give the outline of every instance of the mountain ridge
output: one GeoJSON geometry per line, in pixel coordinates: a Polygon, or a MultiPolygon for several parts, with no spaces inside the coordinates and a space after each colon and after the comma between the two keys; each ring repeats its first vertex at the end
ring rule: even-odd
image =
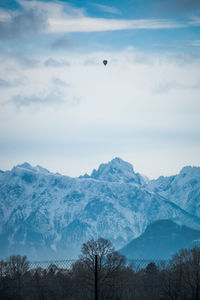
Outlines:
{"type": "MultiPolygon", "coordinates": [[[[43,252],[45,257],[71,257],[79,254],[82,242],[101,236],[111,240],[116,248],[120,248],[128,242],[142,234],[149,224],[160,219],[170,219],[180,224],[184,224],[192,228],[200,229],[200,221],[199,216],[181,208],[178,204],[171,201],[154,188],[158,188],[158,182],[146,181],[139,180],[130,164],[117,158],[110,162],[89,175],[75,178],[52,173],[40,166],[33,167],[27,163],[13,167],[11,171],[5,171],[0,174],[0,214],[1,218],[0,229],[0,239],[6,245],[7,253],[12,253],[18,250],[35,258],[43,252]],[[98,178],[94,178],[98,172],[98,178]]],[[[4,250],[0,255],[6,255],[4,250]]],[[[166,179],[164,181],[166,187],[166,179]]]]}

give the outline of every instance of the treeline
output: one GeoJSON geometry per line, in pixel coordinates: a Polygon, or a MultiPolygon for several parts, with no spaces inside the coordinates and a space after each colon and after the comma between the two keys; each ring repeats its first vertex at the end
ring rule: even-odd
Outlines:
{"type": "Polygon", "coordinates": [[[12,256],[5,261],[0,261],[0,299],[11,300],[76,300],[95,300],[95,275],[97,279],[98,295],[98,300],[155,300],[159,299],[168,300],[200,300],[200,247],[195,247],[189,250],[181,249],[170,261],[157,264],[152,262],[142,268],[136,264],[128,265],[124,256],[115,251],[110,242],[101,238],[95,241],[93,240],[83,244],[80,258],[68,269],[61,268],[52,264],[46,269],[39,267],[31,269],[30,264],[25,256],[12,256]],[[95,263],[97,259],[97,266],[95,263]]]}

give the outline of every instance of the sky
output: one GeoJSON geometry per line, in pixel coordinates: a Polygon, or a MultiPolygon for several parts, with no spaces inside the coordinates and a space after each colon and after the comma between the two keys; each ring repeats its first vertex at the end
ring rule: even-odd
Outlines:
{"type": "Polygon", "coordinates": [[[89,173],[101,163],[109,161],[115,157],[120,157],[134,166],[134,170],[152,178],[177,174],[185,165],[200,166],[200,0],[114,0],[94,1],[86,0],[62,1],[0,0],[0,7],[0,169],[7,170],[26,161],[33,165],[40,165],[52,171],[71,176],[77,176],[89,173]],[[108,60],[108,64],[104,67],[102,60],[108,60]]]}

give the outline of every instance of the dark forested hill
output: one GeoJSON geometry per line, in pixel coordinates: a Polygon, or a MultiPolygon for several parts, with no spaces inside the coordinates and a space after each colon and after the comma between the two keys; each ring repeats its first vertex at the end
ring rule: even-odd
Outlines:
{"type": "Polygon", "coordinates": [[[133,259],[137,258],[148,259],[154,258],[155,259],[169,258],[178,251],[182,248],[191,248],[195,245],[200,245],[200,231],[192,229],[188,227],[175,224],[173,221],[167,220],[159,220],[149,225],[141,236],[133,240],[127,245],[119,251],[123,254],[128,258],[133,259]]]}

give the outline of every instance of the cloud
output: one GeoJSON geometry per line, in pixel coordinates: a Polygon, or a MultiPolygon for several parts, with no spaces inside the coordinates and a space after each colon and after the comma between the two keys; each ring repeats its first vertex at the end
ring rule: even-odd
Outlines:
{"type": "Polygon", "coordinates": [[[97,65],[100,63],[95,59],[97,58],[89,58],[85,60],[83,64],[86,66],[91,66],[94,65],[92,66],[97,65]]]}
{"type": "Polygon", "coordinates": [[[167,6],[168,10],[175,10],[179,12],[186,11],[195,11],[200,9],[200,4],[199,0],[173,0],[169,1],[165,1],[165,9],[167,6]]]}
{"type": "Polygon", "coordinates": [[[191,16],[189,24],[191,24],[193,26],[200,26],[200,16],[191,16]]]}
{"type": "Polygon", "coordinates": [[[96,18],[92,18],[82,17],[84,18],[58,19],[49,19],[49,26],[48,30],[52,33],[60,32],[93,32],[110,31],[134,29],[162,29],[179,28],[187,26],[180,23],[162,19],[144,19],[136,20],[114,19],[96,18]]]}
{"type": "MultiPolygon", "coordinates": [[[[56,61],[68,60],[71,64],[70,68],[48,68],[42,67],[28,71],[17,65],[10,65],[8,57],[3,70],[1,65],[2,79],[7,80],[13,76],[13,66],[16,74],[27,79],[27,84],[19,89],[1,89],[1,99],[12,99],[12,102],[0,108],[1,141],[4,136],[15,142],[13,147],[6,146],[5,155],[1,155],[1,163],[10,162],[13,158],[21,160],[21,156],[32,159],[54,162],[57,168],[67,165],[65,173],[75,172],[72,166],[69,167],[66,157],[75,164],[79,170],[82,166],[79,158],[87,162],[92,158],[102,160],[102,155],[108,156],[119,155],[123,157],[130,156],[130,161],[136,160],[138,164],[143,164],[144,157],[146,165],[151,160],[152,172],[163,167],[163,160],[172,167],[177,160],[184,166],[187,156],[189,163],[192,156],[194,163],[199,162],[199,139],[197,135],[199,131],[199,90],[187,90],[175,89],[175,84],[197,87],[200,76],[200,64],[192,53],[188,58],[184,55],[171,56],[167,54],[147,52],[141,55],[139,51],[130,49],[121,51],[105,51],[93,53],[70,53],[52,56],[56,61]],[[168,83],[169,93],[164,94],[152,93],[153,88],[164,87],[164,83],[168,83]],[[102,66],[102,57],[108,58],[111,62],[108,69],[102,66]],[[99,64],[85,67],[84,62],[88,59],[92,59],[99,64]],[[70,88],[63,86],[56,78],[70,83],[70,88]],[[61,90],[61,96],[53,97],[52,94],[55,89],[61,90]],[[31,146],[28,150],[18,137],[23,138],[26,145],[32,142],[31,146]],[[40,140],[41,148],[37,149],[38,141],[40,140]],[[143,65],[135,62],[148,62],[143,65]],[[57,86],[51,81],[55,79],[57,86]],[[177,138],[172,134],[177,132],[177,138]],[[47,155],[50,148],[52,153],[47,155]],[[21,109],[16,111],[15,106],[21,109]],[[159,132],[154,134],[159,127],[159,132]],[[80,98],[84,100],[80,104],[80,98]],[[35,107],[40,110],[34,111],[35,107]],[[12,155],[7,153],[13,151],[12,155]],[[170,86],[169,81],[173,81],[170,86]]],[[[43,58],[43,62],[51,56],[43,58]]]]}
{"type": "Polygon", "coordinates": [[[200,89],[200,83],[199,81],[193,84],[183,84],[179,83],[175,80],[170,80],[172,81],[169,81],[159,84],[159,86],[154,89],[153,92],[153,93],[157,93],[160,94],[169,92],[169,91],[178,89],[181,90],[191,90],[200,89]]]}
{"type": "Polygon", "coordinates": [[[11,58],[15,58],[13,59],[20,65],[26,68],[34,68],[39,66],[40,62],[38,59],[33,58],[25,56],[23,53],[19,52],[11,52],[10,55],[11,58]]]}
{"type": "Polygon", "coordinates": [[[56,60],[52,58],[47,59],[44,63],[45,67],[57,67],[70,66],[70,63],[64,60],[56,60]]]}
{"type": "Polygon", "coordinates": [[[121,11],[115,7],[111,6],[104,5],[100,4],[94,4],[92,5],[98,8],[98,9],[104,12],[114,14],[121,14],[121,11]]]}
{"type": "Polygon", "coordinates": [[[152,10],[160,15],[170,15],[168,14],[179,16],[187,16],[189,15],[198,13],[200,10],[200,1],[198,0],[169,0],[167,1],[158,1],[153,3],[152,6],[152,10]]]}
{"type": "MultiPolygon", "coordinates": [[[[160,19],[146,19],[134,20],[118,19],[96,18],[87,17],[85,13],[84,9],[76,8],[71,5],[65,3],[59,2],[53,3],[49,2],[33,1],[23,1],[21,0],[20,3],[25,9],[33,9],[38,10],[48,17],[48,23],[49,25],[46,31],[51,33],[78,32],[89,32],[112,31],[118,30],[137,29],[153,29],[176,28],[182,27],[185,25],[175,22],[169,21],[168,19],[164,20],[160,19]]],[[[63,47],[69,46],[69,41],[67,38],[63,39],[62,38],[53,44],[53,47],[63,47]]],[[[100,5],[101,9],[113,10],[115,8],[99,4],[95,5],[100,5]]]]}
{"type": "MultiPolygon", "coordinates": [[[[46,106],[57,106],[63,104],[67,104],[68,107],[73,107],[79,105],[81,101],[80,97],[73,96],[69,96],[67,95],[65,89],[55,88],[51,90],[47,92],[48,91],[43,91],[33,94],[26,95],[24,94],[19,94],[12,97],[7,104],[10,102],[11,103],[18,109],[20,109],[24,107],[31,107],[38,108],[46,106]]],[[[64,82],[60,80],[56,80],[57,84],[57,85],[61,87],[61,83],[63,83],[62,88],[67,86],[67,82],[64,86],[64,82]]]]}
{"type": "MultiPolygon", "coordinates": [[[[11,13],[5,12],[2,15],[0,19],[0,37],[5,39],[12,38],[17,38],[31,34],[40,32],[57,33],[84,32],[101,32],[105,31],[128,30],[153,29],[180,28],[186,26],[180,23],[167,19],[139,19],[135,20],[125,19],[94,18],[86,16],[84,9],[76,8],[66,3],[61,2],[51,3],[53,2],[31,1],[26,1],[18,0],[18,3],[22,6],[22,11],[15,11],[11,13]]],[[[54,41],[51,46],[54,49],[65,48],[73,45],[73,42],[66,37],[61,37],[54,41]]],[[[95,4],[98,8],[107,12],[120,13],[115,7],[99,4],[95,4]]]]}
{"type": "Polygon", "coordinates": [[[191,88],[192,89],[200,89],[200,81],[198,81],[198,82],[192,85],[191,88]]]}
{"type": "Polygon", "coordinates": [[[59,78],[58,79],[57,77],[53,79],[53,83],[58,86],[64,87],[68,87],[71,85],[69,84],[68,83],[64,81],[59,78]]]}
{"type": "Polygon", "coordinates": [[[0,22],[5,22],[10,21],[11,16],[10,15],[10,14],[7,10],[0,8],[0,22]]]}
{"type": "Polygon", "coordinates": [[[18,38],[26,36],[30,34],[34,34],[45,30],[47,29],[47,16],[41,12],[37,10],[33,9],[28,9],[30,10],[26,10],[11,12],[10,13],[6,12],[3,16],[1,13],[0,24],[0,39],[5,39],[3,40],[12,39],[18,39],[18,38]]]}
{"type": "Polygon", "coordinates": [[[152,91],[155,93],[159,93],[157,94],[164,93],[168,92],[173,89],[177,89],[178,87],[178,89],[183,88],[183,85],[179,84],[177,81],[173,80],[169,81],[168,81],[164,83],[159,84],[159,86],[155,89],[152,91]]]}
{"type": "Polygon", "coordinates": [[[0,79],[0,88],[9,88],[19,86],[23,84],[24,83],[20,80],[8,81],[1,78],[0,79]]]}
{"type": "Polygon", "coordinates": [[[42,105],[56,105],[61,103],[64,101],[62,92],[60,90],[56,89],[53,90],[47,93],[43,92],[31,95],[26,95],[20,94],[15,96],[11,98],[10,102],[12,102],[17,108],[33,106],[42,105]]]}
{"type": "Polygon", "coordinates": [[[10,87],[12,86],[10,82],[0,78],[0,87],[7,87],[5,88],[10,87]]]}
{"type": "Polygon", "coordinates": [[[81,102],[81,98],[79,97],[73,96],[75,97],[72,97],[71,105],[74,106],[76,106],[80,104],[81,102]]]}
{"type": "Polygon", "coordinates": [[[200,40],[193,40],[195,41],[191,41],[189,44],[192,46],[196,47],[200,47],[200,40]]]}
{"type": "Polygon", "coordinates": [[[53,50],[62,49],[68,48],[74,45],[75,43],[74,41],[66,36],[62,36],[64,37],[61,37],[55,40],[51,45],[51,47],[53,50]]]}
{"type": "Polygon", "coordinates": [[[41,12],[51,18],[58,18],[69,17],[67,18],[74,17],[79,18],[84,16],[85,12],[86,11],[82,8],[78,8],[73,6],[68,3],[59,1],[52,2],[48,1],[37,1],[39,0],[33,1],[35,0],[31,1],[18,0],[18,1],[23,8],[27,10],[32,9],[37,10],[41,12]]]}

